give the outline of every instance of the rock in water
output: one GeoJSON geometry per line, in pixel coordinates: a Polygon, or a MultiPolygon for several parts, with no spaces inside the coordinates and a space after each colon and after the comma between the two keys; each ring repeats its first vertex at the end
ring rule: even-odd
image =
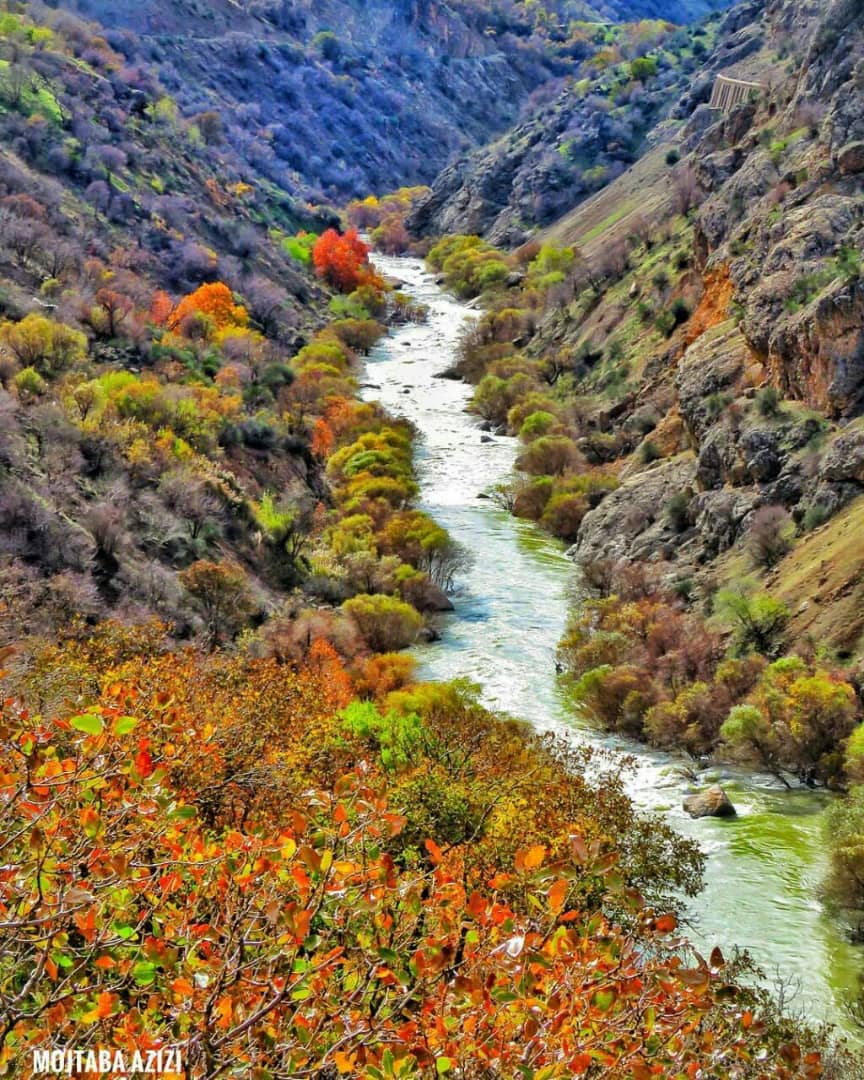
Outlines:
{"type": "Polygon", "coordinates": [[[723,789],[718,785],[713,785],[703,791],[687,796],[683,801],[683,807],[692,818],[711,817],[735,817],[737,813],[734,806],[723,789]]]}

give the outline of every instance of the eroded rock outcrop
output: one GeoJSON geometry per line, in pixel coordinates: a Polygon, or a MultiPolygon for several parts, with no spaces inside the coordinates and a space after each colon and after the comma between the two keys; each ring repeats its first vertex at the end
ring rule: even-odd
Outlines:
{"type": "Polygon", "coordinates": [[[676,493],[695,485],[696,463],[689,454],[653,466],[631,477],[602,501],[599,506],[587,514],[582,524],[577,543],[571,551],[581,559],[620,558],[652,559],[666,557],[669,547],[677,541],[676,531],[666,512],[669,502],[676,493]]]}

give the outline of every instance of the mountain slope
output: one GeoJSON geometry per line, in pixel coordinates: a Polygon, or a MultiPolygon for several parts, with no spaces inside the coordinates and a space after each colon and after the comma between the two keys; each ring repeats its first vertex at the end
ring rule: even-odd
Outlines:
{"type": "MultiPolygon", "coordinates": [[[[549,79],[571,71],[580,49],[569,40],[571,19],[631,18],[651,5],[619,3],[604,9],[606,17],[585,3],[559,0],[533,5],[465,0],[444,5],[426,0],[387,2],[264,0],[242,4],[213,0],[204,7],[190,0],[104,2],[100,0],[70,0],[62,6],[106,25],[110,42],[134,65],[142,59],[155,68],[186,116],[215,108],[232,128],[232,141],[276,182],[313,200],[340,199],[430,181],[453,154],[484,143],[511,125],[529,94],[549,79]]],[[[706,5],[688,3],[665,15],[673,17],[706,5]]]]}
{"type": "Polygon", "coordinates": [[[536,227],[549,225],[630,167],[657,136],[649,134],[687,91],[696,73],[705,70],[704,59],[713,49],[716,34],[725,39],[725,28],[715,18],[692,31],[678,30],[666,22],[643,22],[611,31],[603,27],[586,30],[586,54],[573,78],[561,82],[529,116],[491,145],[455,161],[436,179],[430,196],[409,219],[409,227],[417,234],[435,236],[451,232],[480,233],[493,242],[514,245],[524,241],[536,227]]]}
{"type": "MultiPolygon", "coordinates": [[[[825,558],[826,605],[844,604],[862,567],[834,537],[833,515],[864,497],[864,282],[864,93],[862,7],[858,0],[803,4],[741,3],[724,18],[706,62],[647,142],[656,144],[627,170],[509,257],[486,298],[489,309],[466,347],[463,370],[479,384],[475,407],[493,424],[503,424],[526,443],[514,506],[575,543],[574,554],[588,563],[612,557],[658,565],[663,580],[711,596],[718,584],[755,575],[786,602],[808,603],[800,567],[825,558]],[[708,105],[717,75],[759,84],[762,88],[726,111],[708,105]],[[574,468],[593,477],[590,499],[569,472],[574,468]],[[787,565],[782,553],[799,544],[810,553],[787,565]]],[[[802,641],[815,625],[847,657],[864,649],[857,630],[829,613],[815,622],[811,614],[789,624],[802,641]]],[[[491,235],[507,232],[515,207],[490,208],[491,235]]],[[[457,196],[439,210],[451,226],[474,204],[457,196]]],[[[442,247],[449,282],[458,277],[459,257],[446,261],[456,241],[442,247]]]]}
{"type": "MultiPolygon", "coordinates": [[[[757,100],[722,113],[697,104],[678,135],[686,181],[694,182],[693,243],[697,280],[682,275],[674,295],[684,296],[695,313],[669,344],[658,343],[641,358],[642,380],[620,411],[618,423],[651,406],[668,438],[668,464],[632,468],[627,497],[616,500],[621,514],[645,492],[644,512],[657,526],[637,539],[642,551],[682,551],[690,565],[714,558],[746,539],[762,507],[784,507],[800,523],[818,524],[864,492],[860,479],[861,438],[856,421],[864,407],[864,291],[861,279],[864,227],[863,81],[859,72],[862,37],[859,3],[795,4],[742,5],[729,19],[761,26],[762,50],[725,72],[762,81],[767,88],[757,100]],[[692,498],[688,516],[693,528],[675,540],[675,525],[663,516],[664,501],[689,484],[692,498]],[[670,483],[657,484],[665,468],[670,483]]],[[[557,237],[606,249],[623,240],[634,223],[623,218],[591,233],[590,224],[598,212],[586,204],[553,230],[557,237]]],[[[681,190],[657,169],[641,191],[641,209],[660,220],[680,209],[681,190]]],[[[617,524],[613,503],[587,518],[578,546],[587,553],[598,551],[617,524]]],[[[607,316],[603,330],[589,320],[568,330],[598,345],[623,331],[607,316]]],[[[627,177],[596,198],[606,203],[600,214],[626,205],[627,177]]],[[[647,301],[645,284],[625,277],[622,285],[647,301]]]]}
{"type": "Polygon", "coordinates": [[[31,633],[115,613],[138,619],[157,614],[184,630],[195,622],[179,574],[196,559],[220,558],[252,569],[257,606],[291,582],[291,568],[262,546],[254,509],[270,490],[299,508],[321,497],[322,482],[305,427],[287,417],[287,387],[294,375],[284,366],[325,318],[327,293],[283,241],[300,226],[326,223],[263,180],[248,184],[249,168],[228,146],[211,147],[167,106],[165,91],[147,68],[126,74],[123,61],[100,36],[75,25],[49,27],[9,13],[0,15],[0,460],[0,635],[18,637],[25,621],[31,633]]]}

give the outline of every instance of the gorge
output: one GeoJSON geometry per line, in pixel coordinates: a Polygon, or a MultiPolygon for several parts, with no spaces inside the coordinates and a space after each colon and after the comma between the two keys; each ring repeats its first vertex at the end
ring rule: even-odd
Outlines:
{"type": "Polygon", "coordinates": [[[421,505],[472,553],[473,566],[460,577],[453,615],[445,617],[441,641],[417,649],[421,676],[440,682],[465,677],[481,685],[484,700],[495,708],[583,742],[633,757],[626,788],[641,809],[662,813],[707,853],[704,891],[687,904],[690,938],[704,951],[728,941],[749,951],[770,980],[781,980],[787,1006],[817,1020],[839,1023],[850,1035],[858,1029],[851,1013],[864,965],[864,950],[849,943],[837,921],[823,910],[818,894],[826,870],[824,806],[831,796],[801,788],[788,792],[776,780],[731,767],[711,766],[699,773],[697,787],[719,778],[739,811],[737,819],[691,819],[681,808],[682,797],[693,787],[681,774],[694,764],[673,754],[649,751],[635,742],[609,736],[586,724],[555,671],[555,652],[567,619],[567,596],[574,583],[574,567],[561,545],[528,522],[518,521],[483,496],[510,474],[516,454],[515,440],[504,436],[487,437],[466,410],[472,393],[467,384],[440,376],[451,366],[465,323],[477,316],[469,307],[445,295],[421,261],[376,255],[376,266],[430,310],[427,324],[394,330],[375,348],[366,365],[366,395],[413,422],[419,431],[418,464],[421,505]]]}

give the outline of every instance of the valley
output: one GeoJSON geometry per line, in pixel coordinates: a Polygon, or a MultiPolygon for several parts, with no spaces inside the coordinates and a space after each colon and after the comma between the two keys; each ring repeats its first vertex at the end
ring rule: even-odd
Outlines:
{"type": "Polygon", "coordinates": [[[0,1074],[31,1078],[50,1055],[171,1049],[169,1079],[452,1080],[861,1080],[864,1076],[864,548],[864,9],[860,0],[679,0],[662,8],[651,0],[141,0],[0,0],[0,1074]]]}

